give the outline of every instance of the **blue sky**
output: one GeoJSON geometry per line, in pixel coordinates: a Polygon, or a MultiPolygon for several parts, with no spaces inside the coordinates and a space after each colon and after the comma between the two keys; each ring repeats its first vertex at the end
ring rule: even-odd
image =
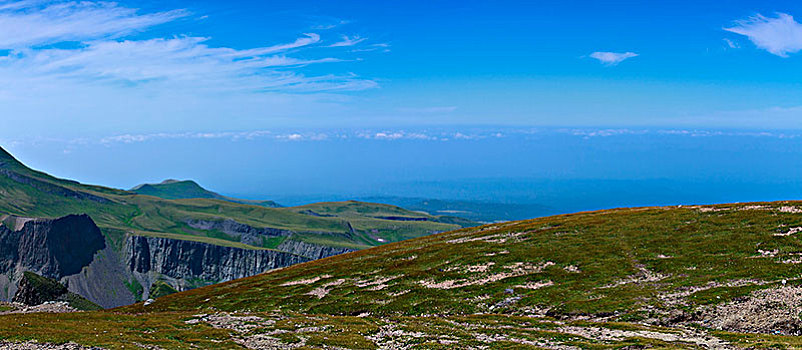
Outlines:
{"type": "Polygon", "coordinates": [[[600,3],[589,1],[396,1],[371,3],[351,1],[152,1],[111,3],[31,1],[0,1],[0,82],[1,114],[22,128],[0,134],[4,139],[21,136],[103,137],[128,133],[194,131],[198,132],[259,130],[280,127],[377,127],[420,125],[628,126],[688,126],[712,128],[800,129],[800,46],[802,27],[791,17],[802,11],[799,3],[676,1],[657,5],[626,1],[600,3]]]}
{"type": "MultiPolygon", "coordinates": [[[[716,152],[716,142],[697,142],[701,138],[744,142],[732,156],[762,162],[754,134],[780,143],[771,150],[796,147],[796,130],[802,130],[802,2],[692,1],[655,2],[534,1],[121,1],[116,3],[0,0],[0,117],[6,126],[0,129],[0,144],[30,163],[61,176],[121,187],[165,177],[203,178],[214,188],[243,195],[335,193],[346,196],[368,182],[363,194],[380,193],[388,184],[478,178],[649,178],[738,180],[740,184],[761,179],[787,181],[775,173],[757,173],[731,162],[702,171],[706,153],[716,152]],[[536,140],[519,136],[524,129],[581,139],[596,132],[623,141],[615,156],[600,155],[595,147],[575,147],[574,153],[554,152],[569,139],[536,140]],[[509,155],[510,146],[530,151],[530,164],[558,155],[579,163],[556,162],[544,173],[536,166],[505,169],[502,165],[525,160],[509,155]],[[282,172],[258,165],[251,171],[227,172],[229,153],[249,154],[252,161],[279,166],[268,159],[284,159],[282,172]],[[641,147],[626,147],[628,141],[651,150],[671,161],[663,173],[641,169],[641,147]],[[347,162],[326,162],[318,156],[333,150],[359,159],[371,159],[381,171],[364,172],[347,162]],[[445,161],[416,164],[407,152],[424,158],[423,147],[445,161]],[[276,186],[316,171],[325,175],[305,177],[307,186],[276,186]],[[402,171],[382,159],[407,159],[402,171]],[[152,170],[148,158],[173,159],[152,170]],[[224,163],[219,167],[196,167],[211,158],[224,163]],[[500,163],[477,160],[478,152],[500,163]],[[330,174],[340,182],[329,187],[330,174]],[[495,172],[482,171],[493,164],[495,172]]],[[[791,154],[767,156],[767,169],[779,169],[791,154]]]]}

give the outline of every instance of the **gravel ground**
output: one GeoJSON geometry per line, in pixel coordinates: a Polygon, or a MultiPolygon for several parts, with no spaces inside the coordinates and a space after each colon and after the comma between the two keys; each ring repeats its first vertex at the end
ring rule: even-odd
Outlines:
{"type": "Polygon", "coordinates": [[[0,314],[27,313],[37,313],[41,312],[48,313],[56,313],[77,312],[78,310],[71,307],[67,302],[60,301],[46,302],[39,305],[31,306],[20,303],[2,303],[2,306],[10,307],[12,309],[0,312],[0,314]]]}
{"type": "Polygon", "coordinates": [[[100,348],[94,348],[84,347],[74,343],[58,344],[54,344],[42,343],[27,341],[29,342],[16,343],[10,342],[0,341],[0,349],[13,350],[84,350],[89,350],[102,349],[100,348]]]}
{"type": "Polygon", "coordinates": [[[802,335],[802,320],[800,316],[802,312],[802,287],[792,286],[755,291],[747,297],[741,298],[729,303],[719,305],[705,313],[703,325],[717,329],[731,331],[791,335],[797,336],[802,335]]]}

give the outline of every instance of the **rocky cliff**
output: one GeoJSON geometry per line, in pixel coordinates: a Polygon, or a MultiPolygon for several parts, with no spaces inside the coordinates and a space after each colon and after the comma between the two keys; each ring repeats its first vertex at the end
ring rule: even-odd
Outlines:
{"type": "Polygon", "coordinates": [[[284,267],[311,260],[303,256],[274,250],[255,250],[213,245],[199,242],[140,236],[129,236],[124,247],[124,256],[128,269],[135,273],[139,282],[147,290],[154,281],[153,276],[168,277],[174,288],[183,290],[193,286],[189,282],[200,280],[204,284],[220,282],[254,275],[276,268],[284,267]]]}
{"type": "Polygon", "coordinates": [[[100,230],[87,215],[70,215],[62,218],[51,220],[40,219],[26,220],[20,229],[14,231],[4,226],[0,227],[0,273],[7,273],[15,271],[32,271],[49,278],[57,278],[78,273],[93,260],[95,253],[106,247],[105,239],[100,230]]]}
{"type": "Polygon", "coordinates": [[[292,253],[306,257],[314,260],[350,252],[355,251],[355,249],[333,247],[315,244],[291,239],[287,239],[278,246],[277,249],[283,251],[292,253]]]}
{"type": "MultiPolygon", "coordinates": [[[[5,216],[4,224],[0,224],[0,299],[8,301],[16,294],[24,273],[28,271],[59,281],[70,291],[104,307],[114,307],[129,304],[149,297],[153,284],[165,283],[179,291],[219,282],[255,275],[269,270],[351,251],[352,249],[317,245],[287,238],[277,250],[236,248],[191,241],[132,235],[126,235],[120,248],[114,248],[88,215],[71,215],[57,219],[36,219],[5,216]]],[[[286,231],[267,228],[260,229],[230,221],[193,221],[191,225],[199,228],[233,232],[254,237],[286,235],[286,231]]]]}
{"type": "Polygon", "coordinates": [[[299,255],[271,250],[254,250],[220,246],[190,241],[138,236],[127,236],[121,252],[106,243],[106,238],[88,215],[71,215],[57,219],[42,219],[7,217],[0,229],[0,300],[9,300],[17,294],[19,284],[24,281],[23,274],[28,271],[59,281],[68,289],[104,307],[114,307],[128,304],[148,296],[150,288],[156,281],[165,281],[176,289],[183,290],[201,285],[244,277],[310,260],[299,255]]]}
{"type": "Polygon", "coordinates": [[[118,274],[109,274],[107,270],[97,268],[99,259],[103,252],[112,250],[106,243],[105,237],[88,215],[70,215],[56,219],[13,218],[5,223],[14,222],[9,228],[0,224],[0,300],[9,301],[17,292],[18,286],[26,272],[32,272],[45,277],[63,281],[69,285],[70,291],[78,293],[104,306],[117,306],[132,302],[134,297],[125,297],[125,289],[118,274]],[[87,273],[93,268],[102,272],[102,278],[92,278],[96,275],[87,273]],[[93,286],[82,290],[73,290],[82,286],[93,286]],[[123,294],[116,293],[119,289],[123,294]]]}

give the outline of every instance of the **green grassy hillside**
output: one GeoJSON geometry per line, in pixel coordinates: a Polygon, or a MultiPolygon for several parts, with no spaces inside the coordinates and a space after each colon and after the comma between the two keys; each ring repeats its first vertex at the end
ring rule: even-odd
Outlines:
{"type": "MultiPolygon", "coordinates": [[[[166,237],[199,241],[219,245],[221,241],[247,247],[238,236],[212,229],[208,230],[192,228],[186,223],[192,220],[217,221],[230,220],[253,227],[292,231],[293,235],[257,242],[246,242],[253,248],[275,248],[283,239],[290,239],[329,246],[360,249],[402,239],[451,230],[473,224],[462,220],[413,212],[395,207],[388,209],[402,216],[417,218],[417,221],[402,221],[356,214],[350,210],[344,215],[315,215],[298,208],[275,208],[234,202],[228,197],[212,198],[166,199],[158,196],[179,197],[210,193],[193,182],[173,182],[159,186],[139,187],[140,191],[155,187],[159,196],[146,195],[103,187],[84,185],[77,182],[55,178],[47,174],[29,169],[0,148],[0,214],[27,217],[42,217],[51,218],[80,213],[89,214],[106,235],[118,236],[128,234],[166,237]]],[[[376,205],[365,203],[326,203],[330,207],[365,207],[367,212],[373,212],[376,205]]]]}
{"type": "Polygon", "coordinates": [[[157,301],[148,309],[165,311],[212,308],[220,310],[280,310],[341,315],[367,313],[378,315],[466,314],[492,312],[524,314],[546,307],[552,315],[609,314],[621,320],[644,319],[659,316],[661,310],[714,304],[749,294],[753,290],[777,287],[783,279],[790,285],[802,280],[802,243],[795,233],[802,230],[802,203],[783,202],[709,207],[623,209],[559,216],[466,229],[411,240],[292,267],[271,273],[191,291],[157,301]],[[521,297],[515,303],[500,307],[509,296],[521,297]],[[325,297],[315,298],[308,293],[325,289],[325,297]],[[256,296],[264,293],[275,296],[267,299],[256,296]],[[329,287],[323,286],[339,279],[343,281],[329,287]],[[674,296],[684,290],[688,296],[674,296]]]}
{"type": "Polygon", "coordinates": [[[675,349],[696,348],[801,348],[802,318],[802,201],[727,205],[620,209],[550,217],[464,229],[386,245],[298,265],[247,278],[165,296],[148,305],[138,304],[103,313],[69,314],[60,318],[0,317],[0,337],[61,342],[70,338],[85,344],[117,347],[134,342],[178,348],[214,344],[222,348],[252,347],[439,348],[571,348],[596,349],[647,348],[675,349]],[[94,326],[122,336],[92,338],[77,334],[76,330],[94,326]],[[147,313],[148,325],[133,321],[147,313]],[[135,331],[143,327],[160,331],[145,334],[135,331]],[[50,333],[55,324],[67,330],[50,333]]]}
{"type": "Polygon", "coordinates": [[[186,180],[182,181],[176,180],[166,180],[158,184],[145,184],[139,185],[131,189],[131,192],[168,199],[186,199],[199,198],[216,199],[228,201],[236,203],[254,205],[274,208],[281,206],[273,201],[266,200],[262,201],[256,200],[247,200],[228,197],[205,189],[195,182],[191,180],[186,180]]]}

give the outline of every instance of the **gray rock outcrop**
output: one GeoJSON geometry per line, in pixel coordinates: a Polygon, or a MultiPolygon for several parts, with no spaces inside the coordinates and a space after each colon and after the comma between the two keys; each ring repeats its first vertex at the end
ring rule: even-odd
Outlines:
{"type": "Polygon", "coordinates": [[[216,282],[225,281],[255,275],[275,268],[284,267],[310,260],[306,257],[290,253],[273,250],[256,250],[221,246],[198,242],[155,237],[135,236],[129,236],[126,242],[125,251],[126,263],[131,272],[142,273],[156,273],[178,279],[185,279],[190,278],[216,282]]]}
{"type": "Polygon", "coordinates": [[[326,246],[295,240],[287,239],[278,246],[277,249],[283,251],[292,253],[306,257],[313,260],[314,260],[355,251],[355,249],[326,246]]]}

